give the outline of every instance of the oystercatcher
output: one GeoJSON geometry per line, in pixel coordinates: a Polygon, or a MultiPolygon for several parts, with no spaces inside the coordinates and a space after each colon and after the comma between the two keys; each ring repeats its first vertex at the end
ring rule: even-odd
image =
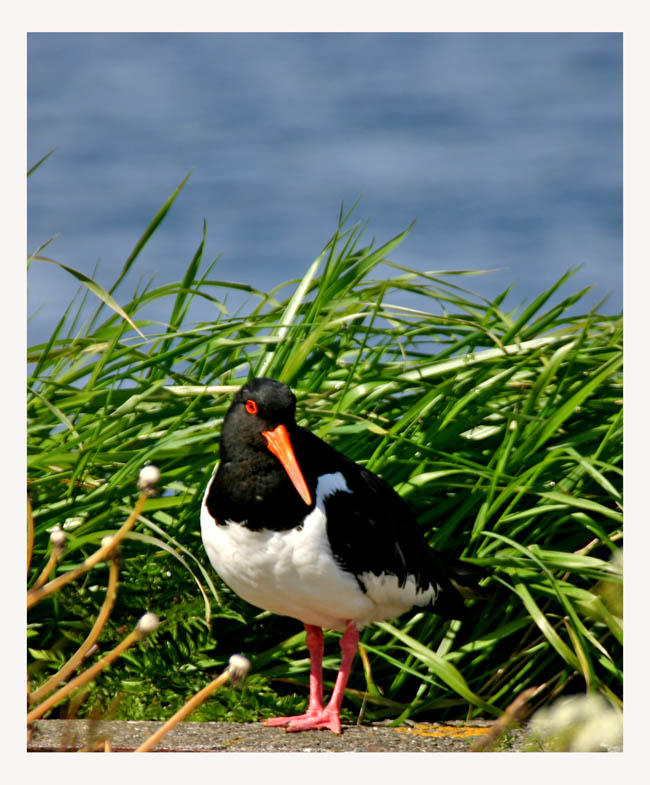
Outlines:
{"type": "Polygon", "coordinates": [[[237,392],[225,417],[221,436],[220,459],[204,494],[201,516],[202,540],[214,569],[231,589],[252,605],[303,621],[311,662],[309,707],[303,715],[265,720],[265,725],[284,726],[290,731],[324,728],[341,733],[339,710],[359,639],[359,630],[371,622],[394,618],[415,606],[447,618],[463,618],[465,606],[457,586],[476,586],[484,571],[466,563],[444,557],[429,548],[407,504],[384,480],[358,465],[295,422],[296,398],[287,386],[271,378],[253,378],[237,392]],[[330,701],[324,708],[322,675],[323,627],[343,632],[340,644],[343,658],[330,701]]]}

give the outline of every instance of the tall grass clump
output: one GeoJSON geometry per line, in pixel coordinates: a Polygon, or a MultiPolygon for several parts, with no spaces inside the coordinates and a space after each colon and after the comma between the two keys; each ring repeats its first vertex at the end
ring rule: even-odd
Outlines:
{"type": "MultiPolygon", "coordinates": [[[[490,569],[489,599],[474,601],[467,621],[447,621],[419,612],[365,629],[361,637],[364,654],[347,690],[348,719],[452,718],[499,715],[522,691],[534,688],[536,706],[564,692],[596,692],[619,705],[622,692],[622,609],[609,599],[623,575],[618,555],[622,536],[622,319],[580,309],[585,290],[566,294],[570,271],[525,307],[512,311],[504,306],[509,290],[489,301],[460,287],[469,274],[413,271],[390,261],[406,232],[379,246],[364,244],[362,229],[342,213],[336,231],[302,278],[262,293],[249,284],[220,281],[214,264],[203,265],[205,232],[181,282],[140,291],[126,300],[116,292],[178,193],[178,188],[145,232],[110,291],[68,268],[90,298],[98,298],[96,310],[84,321],[83,297],[65,312],[47,342],[29,348],[28,433],[28,481],[33,500],[34,540],[30,582],[36,581],[48,557],[49,534],[58,526],[67,533],[66,558],[53,569],[60,572],[79,566],[129,514],[133,484],[142,466],[153,461],[163,472],[165,491],[147,502],[123,543],[119,592],[94,656],[113,646],[145,608],[161,618],[157,632],[99,676],[76,711],[82,716],[110,710],[123,719],[165,719],[224,668],[232,652],[243,652],[253,663],[245,690],[221,691],[192,718],[246,720],[303,710],[310,674],[301,624],[249,607],[217,580],[202,549],[199,530],[199,501],[218,455],[219,430],[233,393],[248,376],[271,376],[290,385],[298,397],[298,421],[394,486],[412,507],[428,540],[437,548],[490,569]],[[233,315],[223,305],[229,292],[248,293],[249,307],[233,315]],[[192,306],[198,299],[214,308],[209,320],[192,321],[192,306]],[[145,318],[151,304],[168,309],[165,324],[145,318]]],[[[46,680],[84,640],[100,607],[106,577],[100,564],[85,580],[71,582],[29,611],[29,677],[33,689],[46,680]]],[[[331,637],[324,675],[333,681],[338,663],[331,637]]],[[[31,258],[32,269],[44,258],[42,249],[31,258]]]]}

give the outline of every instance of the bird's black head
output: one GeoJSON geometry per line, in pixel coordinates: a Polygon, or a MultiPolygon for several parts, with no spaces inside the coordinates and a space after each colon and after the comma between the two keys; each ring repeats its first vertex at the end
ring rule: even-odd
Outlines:
{"type": "Polygon", "coordinates": [[[280,424],[290,427],[294,424],[296,404],[296,398],[288,386],[271,378],[251,378],[236,394],[228,414],[240,415],[242,420],[246,420],[260,431],[271,429],[280,424]],[[247,418],[242,417],[245,412],[247,418]]]}
{"type": "Polygon", "coordinates": [[[278,459],[297,490],[307,505],[311,505],[311,496],[295,456],[291,442],[291,433],[295,428],[295,417],[296,399],[289,387],[271,378],[254,378],[245,384],[236,394],[224,420],[221,443],[221,460],[231,460],[244,455],[250,450],[268,450],[278,459]]]}

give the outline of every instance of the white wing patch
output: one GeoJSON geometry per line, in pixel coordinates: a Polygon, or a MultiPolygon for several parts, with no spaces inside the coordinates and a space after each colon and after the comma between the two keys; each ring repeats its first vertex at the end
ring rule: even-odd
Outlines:
{"type": "Polygon", "coordinates": [[[317,484],[316,495],[317,497],[316,506],[322,506],[323,501],[331,495],[337,492],[341,492],[352,493],[348,487],[342,472],[336,472],[320,476],[317,484]]]}

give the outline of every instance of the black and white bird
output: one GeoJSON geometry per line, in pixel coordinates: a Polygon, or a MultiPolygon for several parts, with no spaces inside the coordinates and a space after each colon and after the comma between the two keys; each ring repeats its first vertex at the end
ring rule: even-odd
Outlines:
{"type": "Polygon", "coordinates": [[[289,732],[323,727],[340,734],[340,706],[359,640],[359,630],[372,622],[394,618],[416,606],[447,618],[462,618],[466,609],[458,586],[477,587],[485,572],[462,561],[444,557],[429,547],[408,505],[384,480],[350,460],[295,421],[296,398],[288,386],[269,378],[255,378],[244,385],[236,394],[223,422],[219,461],[205,491],[201,514],[202,539],[213,568],[231,589],[254,606],[302,621],[306,629],[311,662],[309,705],[304,715],[267,719],[264,724],[284,726],[289,732]],[[341,665],[330,701],[324,707],[322,674],[323,628],[341,631],[341,665]]]}

